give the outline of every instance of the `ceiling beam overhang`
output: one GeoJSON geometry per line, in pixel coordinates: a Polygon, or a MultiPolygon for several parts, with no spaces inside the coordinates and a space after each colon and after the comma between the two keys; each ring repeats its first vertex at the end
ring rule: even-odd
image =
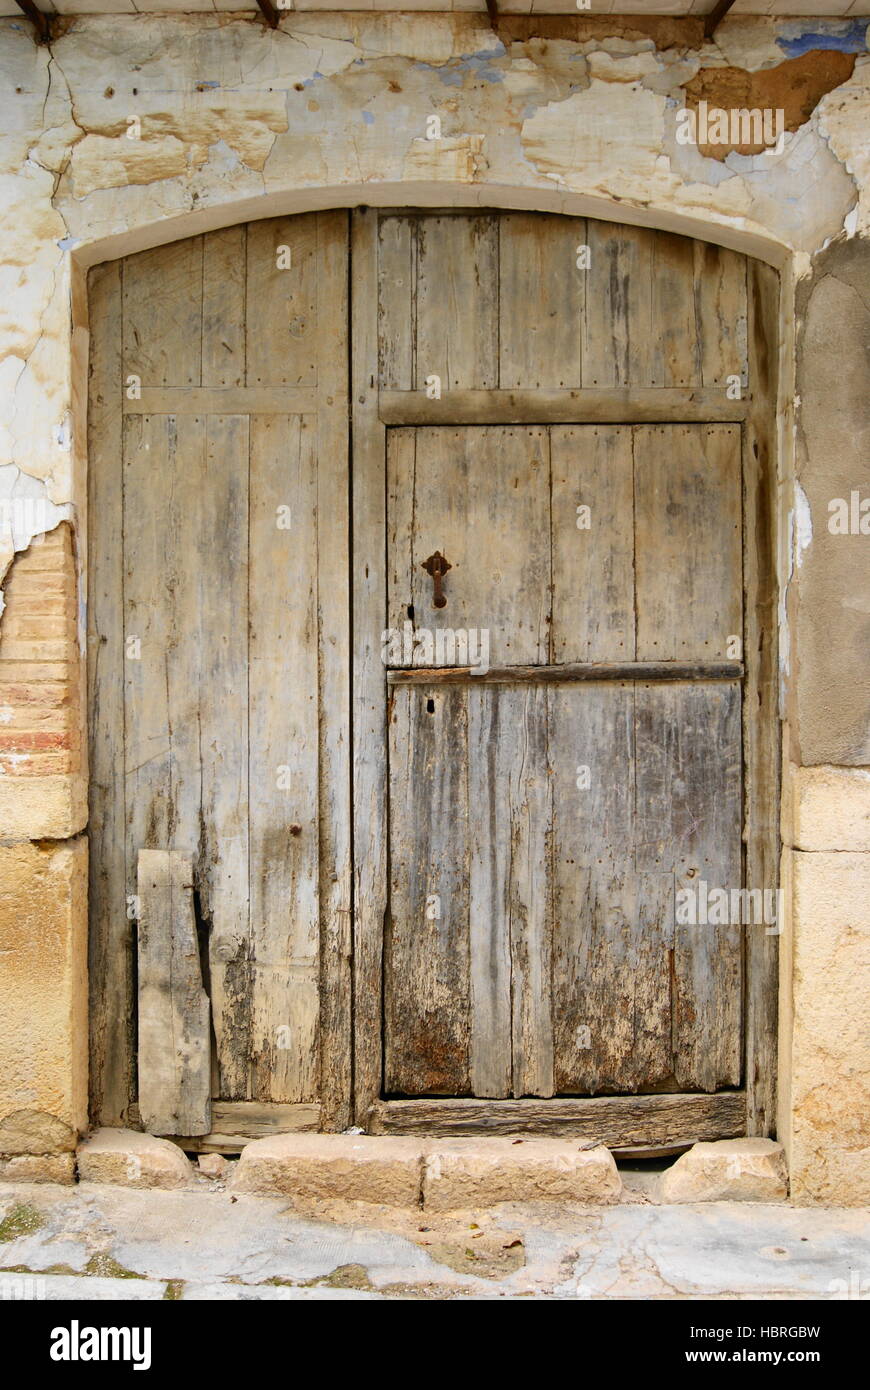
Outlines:
{"type": "Polygon", "coordinates": [[[280,11],[273,5],[272,0],[257,0],[258,5],[270,28],[277,29],[280,19],[280,11]]]}
{"type": "Polygon", "coordinates": [[[707,39],[712,39],[718,26],[733,6],[736,0],[718,0],[711,12],[704,19],[704,34],[707,39]]]}
{"type": "Polygon", "coordinates": [[[36,32],[37,43],[42,44],[49,43],[51,36],[50,19],[48,15],[39,10],[33,0],[16,0],[18,7],[33,24],[36,32]]]}

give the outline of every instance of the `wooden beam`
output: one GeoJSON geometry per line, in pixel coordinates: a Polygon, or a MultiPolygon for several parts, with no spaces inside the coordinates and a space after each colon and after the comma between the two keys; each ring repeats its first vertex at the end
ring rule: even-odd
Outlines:
{"type": "Polygon", "coordinates": [[[376,1101],[369,1110],[368,1131],[373,1134],[440,1137],[471,1135],[528,1135],[558,1136],[596,1140],[612,1149],[681,1146],[700,1141],[742,1136],[746,1131],[746,1098],[743,1090],[710,1094],[694,1093],[551,1099],[491,1100],[469,1099],[433,1099],[376,1101]]]}
{"type": "Polygon", "coordinates": [[[704,21],[704,32],[705,38],[709,39],[713,37],[718,26],[733,6],[736,0],[718,0],[704,21]]]}
{"type": "Polygon", "coordinates": [[[321,1128],[321,1107],[315,1103],[281,1103],[212,1101],[212,1128],[208,1133],[194,1136],[180,1136],[169,1134],[159,1136],[173,1140],[183,1149],[193,1152],[239,1153],[250,1141],[286,1133],[303,1133],[318,1132],[321,1128]]]}
{"type": "Polygon", "coordinates": [[[534,666],[492,667],[485,671],[470,667],[457,667],[394,669],[387,672],[387,684],[421,686],[470,683],[491,684],[598,682],[628,680],[684,682],[691,681],[740,680],[745,670],[741,662],[699,662],[688,663],[668,662],[575,663],[552,666],[534,666]]]}
{"type": "Polygon", "coordinates": [[[33,0],[16,0],[18,7],[34,25],[36,32],[37,43],[41,45],[49,43],[51,38],[50,17],[38,9],[33,0]]]}
{"type": "Polygon", "coordinates": [[[630,388],[547,390],[450,390],[439,399],[429,399],[423,391],[380,391],[378,405],[379,419],[388,426],[561,423],[726,423],[743,421],[747,413],[748,400],[728,400],[724,390],[693,388],[630,388]]]}
{"type": "Polygon", "coordinates": [[[271,0],[257,0],[258,5],[270,28],[277,29],[280,21],[280,13],[271,2],[271,0]]]}

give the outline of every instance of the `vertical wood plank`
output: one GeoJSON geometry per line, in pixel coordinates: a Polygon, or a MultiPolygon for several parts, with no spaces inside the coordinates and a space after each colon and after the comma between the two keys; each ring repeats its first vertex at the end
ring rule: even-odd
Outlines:
{"type": "MultiPolygon", "coordinates": [[[[778,697],[776,536],[777,513],[776,410],[779,389],[778,344],[780,281],[775,271],[757,262],[748,262],[750,299],[749,322],[751,401],[744,451],[744,567],[746,584],[745,643],[747,670],[744,710],[747,791],[745,805],[746,877],[748,888],[773,890],[779,883],[779,842],[780,736],[778,697]]],[[[756,925],[746,932],[746,1050],[747,1134],[767,1136],[775,1133],[777,1080],[778,934],[756,925]]]]}
{"type": "Polygon", "coordinates": [[[201,385],[203,257],[202,237],[195,237],[130,256],[125,260],[123,280],[123,367],[125,378],[130,374],[138,376],[142,387],[181,387],[201,385]]]}
{"type": "Polygon", "coordinates": [[[469,1092],[469,1010],[470,988],[469,933],[469,881],[468,730],[466,692],[461,689],[408,688],[395,691],[390,718],[389,766],[390,770],[390,909],[386,935],[384,983],[385,1085],[386,1093],[462,1095],[469,1092]]]}
{"type": "Polygon", "coordinates": [[[207,234],[203,239],[202,302],[202,365],[201,384],[205,387],[237,387],[245,384],[245,307],[246,227],[242,225],[207,234]]]}
{"type": "Polygon", "coordinates": [[[499,220],[499,385],[503,388],[578,388],[582,382],[582,329],[587,271],[577,266],[578,250],[586,243],[586,223],[582,218],[548,217],[539,213],[504,213],[499,220]]]}
{"type": "Polygon", "coordinates": [[[734,656],[728,640],[742,633],[742,589],[740,435],[739,426],[671,425],[634,428],[637,616],[637,660],[712,659],[734,656]]]}
{"type": "Polygon", "coordinates": [[[351,911],[352,895],[351,690],[350,498],[348,420],[348,216],[344,211],[318,213],[317,352],[318,409],[317,422],[317,543],[320,739],[319,743],[321,1026],[321,1121],[324,1128],[344,1129],[351,1123],[352,1049],[351,911]]]}
{"type": "Polygon", "coordinates": [[[375,368],[377,357],[377,212],[352,213],[351,266],[354,291],[352,337],[353,520],[352,625],[353,630],[354,910],[354,1102],[356,1123],[366,1126],[370,1108],[380,1093],[382,1077],[382,971],[384,913],[387,900],[386,755],[386,684],[380,644],[387,614],[384,552],[386,529],[385,502],[385,430],[378,419],[375,368]]]}
{"type": "Polygon", "coordinates": [[[653,338],[658,329],[652,319],[652,295],[653,233],[642,229],[615,226],[590,219],[586,225],[591,261],[586,283],[586,310],[583,321],[583,386],[592,387],[649,386],[651,379],[651,351],[653,338]]]}
{"type": "Polygon", "coordinates": [[[745,389],[748,383],[747,338],[747,266],[753,264],[740,254],[708,242],[696,241],[694,245],[696,318],[701,355],[701,378],[703,386],[726,388],[728,376],[737,375],[745,389]]]}
{"type": "Polygon", "coordinates": [[[655,387],[683,387],[701,384],[700,349],[696,324],[694,270],[694,243],[688,238],[659,231],[654,234],[652,273],[651,375],[649,385],[655,387]]]}
{"type": "MultiPolygon", "coordinates": [[[[723,888],[729,893],[742,885],[741,841],[742,775],[739,686],[724,683],[704,685],[638,685],[636,695],[637,799],[637,864],[640,871],[674,874],[675,890],[697,892],[701,919],[703,895],[723,888]]],[[[675,922],[673,960],[673,1036],[675,1089],[713,1089],[740,1083],[743,933],[739,923],[714,921],[675,922]]]]}
{"type": "Polygon", "coordinates": [[[318,857],[319,849],[318,782],[317,525],[316,426],[314,417],[262,416],[251,419],[249,605],[250,799],[249,803],[251,952],[254,963],[252,989],[252,1092],[257,1099],[279,1102],[311,1100],[317,1093],[319,913],[318,908],[318,857]]]}
{"type": "Polygon", "coordinates": [[[202,983],[199,949],[193,903],[193,858],[178,851],[141,850],[138,857],[137,888],[140,905],[138,939],[139,1107],[143,1128],[154,1134],[191,1136],[208,1133],[211,1129],[209,1000],[202,983]]]}
{"type": "Polygon", "coordinates": [[[441,379],[441,389],[497,387],[498,378],[498,219],[490,215],[421,215],[417,222],[417,298],[416,389],[423,389],[428,376],[435,374],[441,379]]]}
{"type": "Polygon", "coordinates": [[[379,383],[382,389],[412,390],[415,382],[416,314],[416,219],[411,217],[387,216],[380,219],[378,233],[378,341],[379,383]]]}
{"type": "Polygon", "coordinates": [[[633,660],[635,656],[634,518],[632,431],[628,426],[575,426],[551,428],[552,478],[553,620],[553,660],[557,663],[633,660]]]}
{"type": "Polygon", "coordinates": [[[89,425],[88,509],[89,515],[88,678],[90,802],[89,908],[90,1071],[91,1117],[95,1124],[123,1125],[134,1090],[133,925],[126,912],[123,751],[124,729],[124,584],[122,442],[122,326],[121,263],[116,261],[94,268],[89,275],[90,350],[88,419],[89,425]]]}
{"type": "Polygon", "coordinates": [[[317,382],[317,213],[270,219],[249,224],[247,231],[247,279],[246,348],[247,386],[314,386],[317,382]],[[278,261],[286,259],[281,247],[289,248],[290,264],[283,268],[278,261]]]}

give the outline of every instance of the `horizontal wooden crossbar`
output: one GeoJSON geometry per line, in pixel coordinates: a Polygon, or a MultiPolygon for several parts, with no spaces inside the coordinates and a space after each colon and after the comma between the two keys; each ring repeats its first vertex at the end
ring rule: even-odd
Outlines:
{"type": "Polygon", "coordinates": [[[429,399],[423,391],[381,391],[379,395],[379,418],[388,426],[562,423],[736,423],[746,418],[748,399],[729,400],[724,389],[628,388],[605,389],[545,390],[446,390],[439,399],[429,399]]]}
{"type": "Polygon", "coordinates": [[[495,1135],[529,1134],[594,1139],[610,1148],[686,1146],[697,1141],[743,1136],[746,1132],[746,1098],[743,1090],[707,1094],[691,1093],[581,1098],[498,1100],[438,1098],[376,1101],[369,1113],[369,1133],[439,1137],[482,1134],[495,1135]]]}
{"type": "Polygon", "coordinates": [[[142,387],[138,398],[129,399],[125,391],[123,398],[123,410],[125,414],[164,415],[247,415],[270,414],[288,415],[313,414],[318,410],[318,394],[315,389],[277,387],[191,388],[164,388],[142,387]]]}
{"type": "Polygon", "coordinates": [[[549,666],[512,666],[492,667],[485,671],[472,667],[394,669],[387,672],[387,682],[391,685],[420,685],[475,683],[483,684],[554,683],[630,681],[646,681],[667,682],[739,680],[745,673],[741,662],[694,662],[690,663],[664,662],[624,662],[620,663],[579,663],[549,666]]]}

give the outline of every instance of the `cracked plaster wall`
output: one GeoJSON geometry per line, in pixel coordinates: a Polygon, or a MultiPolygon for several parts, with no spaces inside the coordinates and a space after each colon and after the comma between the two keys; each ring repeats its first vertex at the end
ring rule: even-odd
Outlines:
{"type": "MultiPolygon", "coordinates": [[[[497,36],[482,15],[288,13],[273,33],[254,16],[98,16],[65,20],[50,47],[38,47],[25,20],[0,20],[0,220],[0,502],[28,498],[43,510],[0,507],[0,581],[38,526],[73,521],[79,564],[86,562],[84,503],[87,322],[83,273],[89,264],[202,230],[281,212],[355,202],[521,206],[595,215],[701,235],[766,258],[783,269],[785,376],[793,366],[791,286],[797,284],[801,315],[838,298],[826,266],[827,245],[846,248],[849,288],[841,294],[856,363],[837,397],[847,436],[868,331],[858,303],[870,252],[870,66],[866,20],[728,18],[713,42],[705,42],[698,21],[520,17],[503,20],[497,36]],[[781,153],[706,155],[675,138],[680,107],[730,93],[786,92],[789,130],[781,153]],[[443,139],[426,139],[426,118],[441,117],[443,139]]],[[[791,396],[781,402],[783,575],[793,581],[781,604],[787,770],[800,778],[801,732],[815,744],[806,761],[825,764],[825,835],[800,839],[788,815],[783,822],[787,854],[800,855],[800,886],[784,943],[781,1127],[792,1150],[793,1180],[806,1199],[855,1200],[854,1164],[839,1153],[828,1163],[823,1155],[853,1097],[855,1068],[835,1043],[802,1026],[800,961],[820,962],[818,926],[798,905],[812,901],[815,860],[826,892],[842,890],[837,990],[854,990],[868,908],[850,888],[870,852],[870,808],[861,801],[859,843],[847,845],[860,866],[839,879],[829,857],[840,849],[837,827],[859,795],[841,764],[867,762],[867,701],[825,689],[823,632],[832,613],[846,653],[836,671],[838,683],[860,671],[868,588],[818,547],[825,523],[824,406],[816,400],[808,429],[798,410],[793,444],[791,396]],[[826,1074],[834,1095],[801,1120],[798,1093],[814,1074],[826,1074]],[[836,702],[833,731],[825,740],[824,700],[836,702]],[[799,453],[800,485],[792,481],[794,447],[799,453]]],[[[17,804],[33,804],[33,824],[17,819],[13,842],[74,835],[84,826],[82,770],[55,826],[17,779],[17,804]]],[[[0,1114],[29,1105],[81,1123],[80,1078],[56,1104],[42,1084],[0,1087],[0,1114]]],[[[67,930],[78,939],[81,893],[68,913],[67,930]]],[[[809,376],[822,329],[805,341],[809,376]]],[[[55,1066],[69,1068],[61,1029],[55,1066]]],[[[16,890],[7,889],[3,911],[16,914],[16,890]]],[[[802,805],[802,786],[786,802],[802,805]]]]}

